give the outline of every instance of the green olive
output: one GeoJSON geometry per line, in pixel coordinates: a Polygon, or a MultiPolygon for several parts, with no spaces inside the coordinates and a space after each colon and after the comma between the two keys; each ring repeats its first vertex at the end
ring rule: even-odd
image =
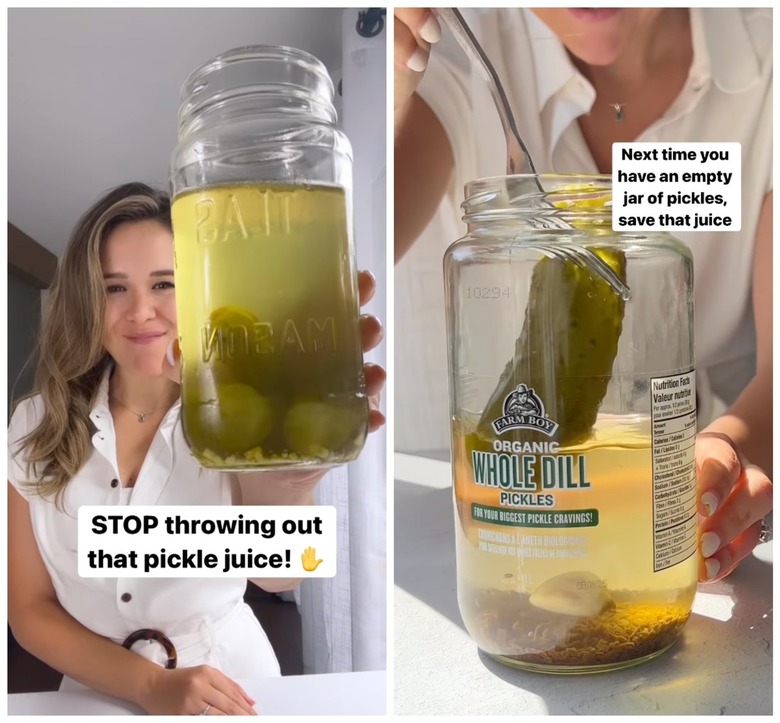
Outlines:
{"type": "Polygon", "coordinates": [[[286,416],[284,424],[284,433],[287,443],[293,451],[305,455],[320,456],[323,450],[330,451],[338,449],[348,442],[355,429],[353,416],[346,410],[321,402],[299,402],[290,409],[286,416]]]}
{"type": "Polygon", "coordinates": [[[273,410],[271,402],[265,397],[259,394],[254,388],[244,384],[235,383],[217,386],[218,403],[213,428],[213,433],[219,447],[228,453],[241,454],[261,444],[271,431],[273,424],[273,410]]]}

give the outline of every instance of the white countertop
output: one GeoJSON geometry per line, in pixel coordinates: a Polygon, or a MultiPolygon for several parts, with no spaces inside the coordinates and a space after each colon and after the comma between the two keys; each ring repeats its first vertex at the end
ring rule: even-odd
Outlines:
{"type": "MultiPolygon", "coordinates": [[[[242,680],[237,681],[257,702],[255,707],[260,715],[384,715],[386,710],[386,675],[384,671],[317,675],[288,676],[250,681],[242,680]]],[[[81,692],[56,692],[13,694],[8,696],[8,715],[144,715],[143,710],[133,704],[93,691],[81,692]]]]}
{"type": "Polygon", "coordinates": [[[576,714],[670,715],[772,714],[772,543],[763,544],[723,582],[701,586],[681,639],[660,657],[638,666],[610,673],[570,676],[539,674],[509,669],[479,651],[462,624],[456,597],[454,529],[450,463],[395,454],[395,549],[394,708],[395,714],[469,714],[473,715],[576,714]]]}

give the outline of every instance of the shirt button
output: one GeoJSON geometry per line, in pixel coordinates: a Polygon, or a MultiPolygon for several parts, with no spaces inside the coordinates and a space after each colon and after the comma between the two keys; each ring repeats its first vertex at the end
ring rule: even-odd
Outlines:
{"type": "Polygon", "coordinates": [[[118,486],[119,482],[117,479],[112,479],[110,483],[110,485],[112,488],[116,488],[118,486]]]}
{"type": "Polygon", "coordinates": [[[131,601],[132,597],[133,596],[129,593],[123,593],[121,596],[121,601],[126,603],[131,601]]]}

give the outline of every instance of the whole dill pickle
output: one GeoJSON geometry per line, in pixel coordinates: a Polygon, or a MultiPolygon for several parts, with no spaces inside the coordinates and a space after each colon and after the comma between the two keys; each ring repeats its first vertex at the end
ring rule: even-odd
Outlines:
{"type": "MultiPolygon", "coordinates": [[[[590,436],[611,376],[624,316],[625,302],[604,280],[589,269],[561,259],[544,257],[534,266],[523,328],[516,341],[514,357],[506,364],[496,388],[482,414],[476,436],[485,439],[495,438],[492,422],[504,415],[504,402],[522,383],[532,390],[544,404],[544,415],[559,424],[554,437],[562,447],[580,444],[590,436]]],[[[608,247],[589,247],[625,281],[626,261],[623,251],[608,247]]],[[[502,439],[528,439],[528,430],[518,429],[501,434],[502,439]]],[[[481,446],[475,439],[471,441],[478,450],[481,446]]],[[[531,439],[543,439],[536,432],[531,439]]]]}

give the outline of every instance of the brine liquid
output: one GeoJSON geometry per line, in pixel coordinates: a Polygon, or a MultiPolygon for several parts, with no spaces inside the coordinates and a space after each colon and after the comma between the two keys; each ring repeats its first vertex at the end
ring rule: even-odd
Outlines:
{"type": "Polygon", "coordinates": [[[688,513],[695,508],[695,490],[682,475],[679,490],[682,513],[672,509],[667,485],[654,472],[649,420],[600,417],[593,438],[588,443],[543,454],[542,446],[517,448],[516,460],[487,460],[475,452],[474,432],[456,420],[453,435],[459,604],[469,632],[483,650],[514,666],[550,672],[585,672],[623,667],[656,655],[673,643],[689,616],[697,583],[696,520],[688,513]]]}
{"type": "Polygon", "coordinates": [[[243,469],[268,466],[336,464],[353,459],[362,447],[367,429],[368,404],[365,394],[358,316],[357,279],[350,248],[346,199],[343,189],[325,186],[239,184],[206,188],[176,196],[172,208],[175,243],[178,324],[182,356],[183,431],[194,454],[204,466],[243,469]]]}

